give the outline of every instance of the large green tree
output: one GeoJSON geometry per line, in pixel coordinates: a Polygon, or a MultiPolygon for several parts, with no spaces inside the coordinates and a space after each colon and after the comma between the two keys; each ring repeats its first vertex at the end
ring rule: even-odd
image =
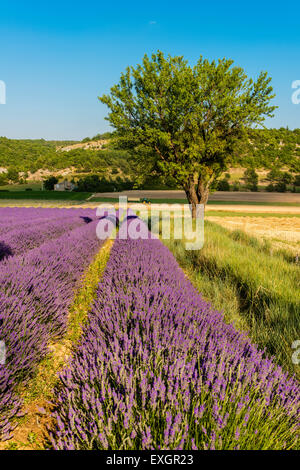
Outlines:
{"type": "Polygon", "coordinates": [[[275,107],[269,104],[274,95],[270,84],[271,78],[263,71],[255,81],[248,77],[242,68],[234,66],[232,60],[222,59],[217,62],[200,58],[193,68],[181,57],[164,57],[163,53],[159,51],[150,58],[145,54],[141,66],[129,67],[121,75],[119,83],[112,87],[109,94],[98,98],[108,106],[110,111],[107,118],[119,137],[119,143],[132,150],[139,159],[140,168],[145,172],[173,177],[183,188],[192,207],[193,216],[196,216],[196,205],[201,203],[206,204],[211,186],[232,160],[236,143],[241,140],[251,126],[262,124],[266,116],[272,116],[275,107]]]}

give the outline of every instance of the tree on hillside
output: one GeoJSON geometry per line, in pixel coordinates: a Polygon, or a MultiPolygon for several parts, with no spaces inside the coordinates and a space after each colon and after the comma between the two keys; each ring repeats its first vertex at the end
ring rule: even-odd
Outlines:
{"type": "Polygon", "coordinates": [[[14,184],[12,183],[17,183],[19,179],[19,173],[16,169],[12,168],[9,168],[6,174],[6,177],[9,183],[14,184]]]}
{"type": "Polygon", "coordinates": [[[220,179],[217,183],[216,189],[219,191],[230,191],[230,185],[228,181],[228,179],[224,178],[222,179],[220,179]]]}
{"type": "Polygon", "coordinates": [[[0,186],[5,185],[9,182],[8,181],[7,178],[6,173],[0,173],[0,186]]]}
{"type": "Polygon", "coordinates": [[[258,191],[258,176],[254,168],[247,168],[244,173],[244,175],[242,179],[245,181],[247,189],[254,192],[258,191]]]}
{"type": "Polygon", "coordinates": [[[270,183],[267,187],[268,192],[269,191],[273,191],[284,192],[287,190],[287,185],[288,185],[292,184],[293,180],[293,176],[291,173],[284,171],[285,172],[282,171],[278,168],[273,168],[267,175],[266,180],[271,182],[270,183]]]}
{"type": "Polygon", "coordinates": [[[256,81],[249,79],[242,68],[234,66],[232,60],[222,59],[217,62],[200,58],[193,68],[181,57],[166,57],[159,51],[150,58],[145,54],[142,64],[135,67],[129,67],[121,75],[120,82],[111,88],[110,94],[98,98],[110,109],[107,119],[117,132],[120,144],[134,152],[144,172],[173,177],[185,191],[189,202],[192,206],[192,215],[196,217],[196,205],[200,203],[206,204],[211,186],[232,160],[235,145],[245,134],[245,130],[256,124],[262,124],[266,116],[271,116],[276,107],[269,104],[274,95],[267,72],[262,72],[256,81]]]}
{"type": "Polygon", "coordinates": [[[293,182],[294,189],[296,192],[296,188],[300,187],[300,174],[296,175],[293,182]]]}
{"type": "Polygon", "coordinates": [[[58,183],[58,179],[54,176],[50,176],[49,178],[44,181],[44,186],[45,190],[54,190],[54,186],[58,183]]]}

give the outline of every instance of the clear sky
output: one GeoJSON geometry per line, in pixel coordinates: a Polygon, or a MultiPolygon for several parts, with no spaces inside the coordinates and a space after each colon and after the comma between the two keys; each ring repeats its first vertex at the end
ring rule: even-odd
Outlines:
{"type": "Polygon", "coordinates": [[[272,77],[276,96],[275,102],[279,107],[274,118],[266,122],[268,127],[300,127],[300,105],[291,104],[292,82],[300,79],[300,5],[298,1],[283,2],[256,0],[250,2],[232,1],[173,0],[131,1],[76,1],[57,0],[47,1],[12,1],[0,3],[0,79],[6,83],[6,105],[0,104],[0,135],[15,138],[78,139],[108,130],[108,125],[104,118],[107,113],[107,108],[98,101],[97,96],[108,92],[127,65],[137,65],[145,53],[150,54],[158,49],[173,55],[183,55],[193,64],[201,54],[210,59],[231,58],[251,76],[256,77],[261,70],[267,70],[272,77]]]}

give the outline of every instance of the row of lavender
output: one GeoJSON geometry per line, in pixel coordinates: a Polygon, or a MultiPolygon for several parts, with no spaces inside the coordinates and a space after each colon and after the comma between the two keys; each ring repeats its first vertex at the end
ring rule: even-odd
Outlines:
{"type": "Polygon", "coordinates": [[[53,210],[47,215],[44,209],[38,210],[36,214],[34,209],[25,209],[24,212],[16,212],[13,216],[5,217],[5,213],[2,215],[0,209],[0,261],[10,256],[22,254],[42,244],[47,240],[55,238],[76,227],[92,221],[90,210],[88,215],[81,211],[67,210],[69,209],[59,210],[53,210]],[[82,213],[85,215],[80,215],[82,213]]]}
{"type": "Polygon", "coordinates": [[[67,217],[73,214],[74,215],[85,214],[87,213],[92,216],[92,210],[85,209],[81,210],[77,209],[69,209],[63,208],[59,209],[55,208],[22,208],[16,207],[12,208],[8,207],[0,207],[0,233],[4,232],[8,230],[13,226],[20,226],[21,223],[23,227],[27,227],[31,224],[40,221],[46,221],[52,219],[57,219],[67,217]]]}
{"type": "Polygon", "coordinates": [[[52,446],[56,449],[281,449],[298,448],[300,393],[299,385],[252,344],[246,336],[224,323],[222,315],[205,302],[186,277],[167,248],[158,240],[116,240],[102,280],[99,285],[97,299],[91,312],[79,346],[68,366],[60,375],[60,382],[57,389],[57,406],[54,416],[56,424],[51,436],[52,446]]]}
{"type": "MultiPolygon", "coordinates": [[[[7,439],[12,429],[12,419],[20,412],[21,402],[17,393],[19,385],[26,383],[36,366],[47,353],[47,346],[50,341],[64,334],[66,328],[68,308],[72,300],[74,291],[84,271],[99,248],[100,243],[96,236],[96,220],[86,224],[82,217],[90,219],[91,211],[72,210],[71,220],[66,222],[67,211],[63,214],[60,209],[50,210],[43,209],[42,214],[32,214],[35,221],[44,218],[46,222],[40,232],[36,224],[37,235],[42,238],[42,243],[37,241],[37,247],[26,252],[21,255],[16,255],[0,261],[0,339],[6,343],[6,360],[4,365],[0,365],[0,439],[7,439]],[[57,219],[56,224],[52,221],[48,223],[52,229],[48,231],[47,218],[57,219]],[[43,230],[47,231],[47,236],[43,238],[43,230]],[[78,221],[74,222],[77,216],[78,221]]],[[[25,218],[26,213],[20,212],[19,219],[25,218]]],[[[11,218],[13,223],[14,217],[15,213],[11,218]]]]}

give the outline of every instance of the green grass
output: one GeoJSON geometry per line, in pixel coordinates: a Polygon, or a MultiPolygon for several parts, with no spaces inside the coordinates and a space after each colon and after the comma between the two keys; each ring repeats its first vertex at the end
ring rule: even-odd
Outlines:
{"type": "Polygon", "coordinates": [[[56,191],[7,191],[1,192],[0,190],[0,199],[11,200],[41,200],[74,201],[83,201],[87,199],[92,193],[86,192],[78,192],[56,191]]]}
{"type": "Polygon", "coordinates": [[[214,210],[212,211],[206,210],[205,213],[206,216],[225,217],[259,217],[265,218],[276,217],[281,218],[300,217],[300,214],[296,213],[286,213],[260,212],[244,212],[238,211],[214,210]]]}
{"type": "Polygon", "coordinates": [[[299,207],[300,203],[279,202],[268,202],[248,201],[237,201],[211,200],[206,204],[211,205],[209,204],[216,205],[244,205],[265,206],[283,206],[299,207]]]}
{"type": "Polygon", "coordinates": [[[31,189],[37,191],[41,190],[42,184],[42,182],[31,182],[33,183],[19,184],[9,184],[1,186],[0,187],[0,191],[14,191],[12,192],[19,191],[25,191],[25,189],[31,189]]]}
{"type": "Polygon", "coordinates": [[[178,261],[192,281],[206,299],[210,301],[216,309],[223,310],[225,320],[240,329],[247,331],[252,340],[262,348],[266,348],[268,356],[275,356],[275,360],[291,373],[296,373],[300,379],[300,367],[292,363],[292,343],[300,338],[300,316],[299,267],[289,259],[289,254],[281,251],[273,251],[268,243],[262,242],[239,231],[231,232],[212,222],[205,222],[205,243],[203,249],[198,251],[186,251],[183,242],[179,240],[171,240],[166,243],[173,253],[178,261]]]}
{"type": "Polygon", "coordinates": [[[102,202],[113,203],[117,203],[119,202],[119,198],[115,197],[116,198],[102,197],[94,197],[87,201],[92,203],[97,202],[102,202]]]}

